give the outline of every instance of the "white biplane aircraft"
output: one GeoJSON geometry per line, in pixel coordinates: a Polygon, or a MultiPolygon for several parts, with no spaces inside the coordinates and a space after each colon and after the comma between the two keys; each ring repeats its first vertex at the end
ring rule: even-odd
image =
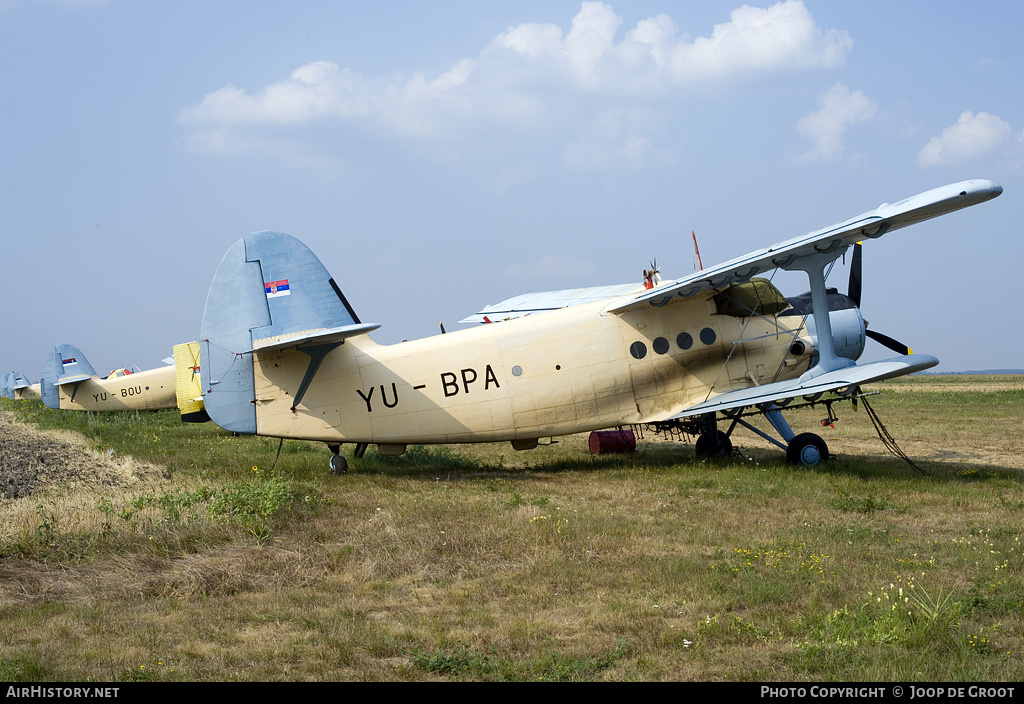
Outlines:
{"type": "Polygon", "coordinates": [[[374,443],[382,454],[402,454],[408,444],[510,441],[517,450],[534,448],[541,438],[630,426],[671,426],[697,436],[697,456],[718,456],[731,451],[730,433],[739,422],[784,448],[793,464],[813,465],[828,457],[827,445],[818,435],[791,431],[780,409],[793,400],[857,398],[860,385],[929,369],[939,362],[868,330],[860,311],[860,241],[995,198],[1003,189],[989,180],[971,180],[938,188],[673,281],[662,282],[650,271],[645,285],[610,286],[521,296],[487,308],[462,322],[501,322],[391,345],[376,344],[367,334],[380,326],[361,322],[336,283],[315,255],[298,240],[279,232],[256,232],[237,241],[222,259],[208,293],[199,345],[202,393],[208,415],[220,426],[234,432],[326,442],[333,453],[330,465],[337,474],[348,469],[339,445],[354,442],[356,458],[374,443]],[[810,283],[810,293],[788,300],[760,273],[776,269],[804,271],[810,283]],[[856,247],[848,296],[826,288],[826,269],[852,246],[856,247]],[[888,360],[857,365],[868,335],[900,352],[888,360]],[[741,419],[763,413],[785,443],[774,440],[741,419]],[[719,415],[733,421],[727,432],[717,429],[719,415]]]}

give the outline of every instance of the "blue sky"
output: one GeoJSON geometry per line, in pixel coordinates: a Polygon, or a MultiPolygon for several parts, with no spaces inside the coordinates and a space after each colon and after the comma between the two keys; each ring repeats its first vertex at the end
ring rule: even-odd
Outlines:
{"type": "MultiPolygon", "coordinates": [[[[38,378],[43,356],[58,341],[77,344],[98,370],[158,366],[174,344],[197,339],[209,282],[227,247],[248,232],[275,228],[297,236],[319,255],[363,320],[383,324],[373,338],[385,343],[433,334],[482,307],[518,293],[634,281],[653,258],[669,279],[695,270],[690,230],[696,230],[705,266],[717,263],[937,186],[970,178],[990,178],[1006,189],[997,200],[898,232],[866,244],[863,309],[872,326],[942,360],[939,371],[1024,367],[1018,290],[1024,189],[1024,100],[1020,88],[1024,4],[1008,2],[770,2],[570,1],[378,2],[174,2],[0,0],[0,221],[5,279],[0,317],[0,367],[38,378]]],[[[778,277],[788,295],[807,290],[801,275],[778,277]]],[[[891,355],[870,341],[865,360],[891,355]]],[[[845,269],[829,282],[845,291],[845,269]]]]}

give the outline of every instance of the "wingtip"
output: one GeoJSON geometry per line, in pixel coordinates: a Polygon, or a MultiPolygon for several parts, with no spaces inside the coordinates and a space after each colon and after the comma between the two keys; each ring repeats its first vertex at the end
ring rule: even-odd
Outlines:
{"type": "Polygon", "coordinates": [[[982,200],[988,200],[997,197],[1002,194],[1003,190],[1001,185],[993,181],[986,179],[978,179],[965,182],[965,189],[959,195],[974,195],[982,200]]]}

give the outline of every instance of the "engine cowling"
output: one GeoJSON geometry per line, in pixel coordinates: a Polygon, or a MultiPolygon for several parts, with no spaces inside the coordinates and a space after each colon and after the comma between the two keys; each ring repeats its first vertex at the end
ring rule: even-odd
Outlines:
{"type": "MultiPolygon", "coordinates": [[[[850,297],[833,289],[828,289],[829,319],[832,332],[833,346],[836,356],[856,361],[862,354],[866,344],[866,324],[859,309],[850,297]]],[[[779,317],[799,315],[804,316],[808,334],[816,348],[818,345],[818,337],[813,315],[810,292],[787,300],[792,307],[781,313],[779,317]]]]}

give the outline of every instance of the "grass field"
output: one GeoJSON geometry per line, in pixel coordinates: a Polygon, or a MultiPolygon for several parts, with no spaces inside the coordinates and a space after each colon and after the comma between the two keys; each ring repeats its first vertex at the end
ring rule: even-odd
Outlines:
{"type": "Polygon", "coordinates": [[[812,470],[786,466],[780,450],[745,430],[732,438],[743,456],[698,464],[690,444],[646,438],[633,455],[589,456],[584,435],[519,454],[506,445],[412,448],[399,458],[369,452],[341,478],[329,475],[324,445],[237,437],[209,425],[182,425],[173,412],[106,415],[51,411],[38,405],[2,401],[0,411],[69,442],[68,466],[107,460],[115,469],[89,480],[62,481],[55,466],[48,481],[28,497],[0,500],[0,681],[259,680],[437,680],[1021,681],[1024,677],[1024,472],[1018,416],[1024,408],[1024,377],[915,377],[876,386],[871,402],[895,439],[926,476],[886,452],[865,414],[840,405],[836,428],[821,428],[822,409],[797,410],[789,418],[795,429],[821,432],[836,459],[812,470]]]}

